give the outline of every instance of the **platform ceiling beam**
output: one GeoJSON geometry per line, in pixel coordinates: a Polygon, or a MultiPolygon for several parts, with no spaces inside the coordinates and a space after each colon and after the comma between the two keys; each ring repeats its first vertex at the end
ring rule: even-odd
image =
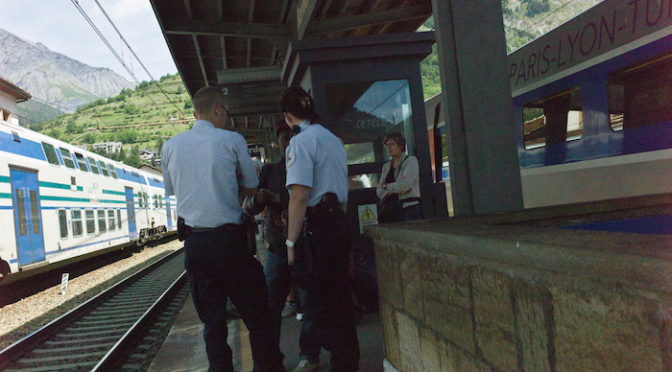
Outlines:
{"type": "Polygon", "coordinates": [[[432,9],[430,4],[426,4],[408,8],[394,9],[380,12],[370,13],[366,13],[358,15],[334,18],[326,19],[312,22],[306,34],[317,34],[343,31],[384,24],[391,22],[398,22],[416,19],[426,18],[432,14],[432,9]]]}
{"type": "Polygon", "coordinates": [[[265,39],[276,39],[291,38],[291,33],[290,26],[286,24],[260,23],[241,23],[213,21],[190,21],[183,24],[166,25],[165,33],[169,35],[197,35],[220,36],[265,39]]]}

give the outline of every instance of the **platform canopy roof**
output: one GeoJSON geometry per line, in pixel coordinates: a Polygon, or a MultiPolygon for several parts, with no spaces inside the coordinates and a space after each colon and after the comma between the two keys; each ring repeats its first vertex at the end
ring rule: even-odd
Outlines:
{"type": "Polygon", "coordinates": [[[228,97],[234,128],[260,129],[265,120],[278,114],[278,101],[283,89],[280,77],[289,43],[293,40],[339,38],[343,37],[413,32],[419,28],[432,13],[431,0],[150,0],[172,55],[185,85],[191,95],[203,86],[219,86],[228,97]]]}

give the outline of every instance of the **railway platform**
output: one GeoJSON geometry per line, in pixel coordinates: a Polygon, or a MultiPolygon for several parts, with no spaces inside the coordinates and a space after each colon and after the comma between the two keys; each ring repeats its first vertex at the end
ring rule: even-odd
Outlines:
{"type": "MultiPolygon", "coordinates": [[[[203,326],[198,317],[190,297],[185,303],[183,308],[150,368],[150,372],[187,372],[208,371],[208,364],[204,341],[202,337],[203,326]]],[[[383,356],[382,333],[378,314],[363,314],[357,328],[361,351],[360,370],[374,372],[383,370],[383,356]]],[[[234,370],[244,372],[251,371],[253,367],[248,332],[240,318],[229,319],[229,344],[233,351],[234,365],[234,370]]],[[[290,372],[298,363],[298,342],[301,323],[293,317],[283,318],[281,337],[281,350],[285,355],[284,366],[290,372]]],[[[322,371],[329,371],[329,353],[325,351],[320,356],[322,371]]]]}

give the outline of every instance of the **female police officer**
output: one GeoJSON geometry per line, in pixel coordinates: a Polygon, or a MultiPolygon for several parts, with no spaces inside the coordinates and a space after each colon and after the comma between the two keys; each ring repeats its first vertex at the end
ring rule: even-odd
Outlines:
{"type": "MultiPolygon", "coordinates": [[[[348,190],[347,165],[345,149],[341,140],[317,122],[319,117],[314,110],[312,98],[300,87],[293,87],[286,90],[282,97],[281,104],[285,119],[295,133],[300,129],[300,133],[293,136],[286,152],[287,186],[290,190],[287,249],[289,265],[293,265],[295,257],[295,244],[300,237],[299,245],[310,243],[314,252],[320,256],[316,261],[327,262],[318,269],[319,278],[297,283],[306,290],[306,294],[303,325],[312,324],[311,336],[300,334],[301,351],[313,354],[304,356],[295,371],[313,371],[319,367],[319,360],[309,360],[319,353],[322,346],[331,352],[332,371],[358,371],[359,348],[354,320],[348,273],[350,254],[350,241],[344,213],[344,206],[347,202],[348,190]]],[[[297,245],[297,250],[304,249],[297,245]]]]}

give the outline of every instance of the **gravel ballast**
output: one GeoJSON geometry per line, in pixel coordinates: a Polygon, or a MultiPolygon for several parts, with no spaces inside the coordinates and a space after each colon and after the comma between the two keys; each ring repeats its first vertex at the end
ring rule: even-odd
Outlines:
{"type": "Polygon", "coordinates": [[[48,289],[9,305],[0,308],[0,351],[8,346],[41,327],[61,315],[115,284],[124,278],[178,249],[183,248],[183,243],[176,240],[152,247],[147,247],[141,252],[106,266],[69,280],[66,294],[62,296],[60,285],[48,289]]]}

